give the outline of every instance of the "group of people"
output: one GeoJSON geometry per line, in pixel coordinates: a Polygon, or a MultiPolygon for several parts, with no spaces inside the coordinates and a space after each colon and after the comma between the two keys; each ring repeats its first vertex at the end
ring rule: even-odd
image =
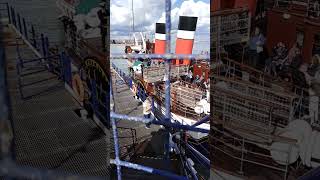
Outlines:
{"type": "Polygon", "coordinates": [[[259,69],[259,65],[261,65],[261,69],[266,73],[274,77],[279,78],[283,80],[290,81],[297,85],[301,87],[306,87],[308,83],[304,79],[302,70],[306,69],[307,72],[311,71],[315,71],[315,69],[319,69],[319,55],[314,55],[313,59],[311,64],[306,64],[303,59],[301,49],[301,45],[297,42],[293,43],[289,48],[282,42],[278,42],[273,48],[271,54],[269,54],[265,47],[266,39],[262,33],[259,28],[256,28],[249,42],[249,48],[248,52],[249,58],[249,64],[254,67],[259,69]]]}
{"type": "Polygon", "coordinates": [[[190,83],[193,84],[197,85],[199,87],[204,87],[205,85],[205,74],[200,75],[202,76],[197,75],[194,77],[193,78],[193,74],[192,70],[189,70],[184,77],[184,79],[185,81],[190,83]]]}

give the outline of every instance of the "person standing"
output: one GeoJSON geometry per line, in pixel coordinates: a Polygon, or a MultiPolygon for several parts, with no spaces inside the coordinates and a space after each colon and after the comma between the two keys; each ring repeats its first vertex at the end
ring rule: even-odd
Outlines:
{"type": "Polygon", "coordinates": [[[249,64],[253,66],[254,67],[256,67],[257,63],[258,63],[260,58],[259,58],[263,52],[263,50],[265,42],[265,38],[258,27],[257,28],[256,26],[255,31],[249,42],[249,64]]]}
{"type": "MultiPolygon", "coordinates": [[[[152,104],[152,97],[150,93],[149,92],[147,97],[143,103],[143,110],[144,118],[150,119],[151,118],[152,104]]],[[[146,128],[150,128],[151,122],[147,123],[146,124],[146,128]]]]}
{"type": "Polygon", "coordinates": [[[108,14],[106,8],[106,3],[104,2],[102,2],[99,4],[101,8],[97,13],[100,21],[101,39],[102,41],[102,48],[103,52],[106,52],[106,38],[108,30],[109,23],[108,22],[108,14]]]}

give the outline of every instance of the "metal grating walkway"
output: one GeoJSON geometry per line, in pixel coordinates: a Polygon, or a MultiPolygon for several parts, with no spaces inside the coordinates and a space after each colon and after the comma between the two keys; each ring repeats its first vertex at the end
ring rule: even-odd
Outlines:
{"type": "MultiPolygon", "coordinates": [[[[17,57],[16,48],[16,34],[9,28],[4,28],[7,35],[5,41],[6,43],[7,78],[11,104],[10,110],[12,115],[13,128],[14,134],[14,151],[17,164],[31,166],[36,168],[45,169],[58,170],[81,175],[90,176],[102,176],[109,177],[109,156],[110,152],[109,145],[105,142],[109,137],[109,133],[105,134],[92,120],[86,119],[82,119],[73,111],[79,107],[64,87],[64,83],[52,74],[46,71],[41,72],[22,78],[23,84],[30,84],[22,89],[26,96],[32,96],[32,98],[26,100],[22,100],[19,93],[16,69],[16,61],[17,57]],[[50,78],[43,82],[32,84],[32,83],[40,78],[50,78]]],[[[35,58],[31,50],[19,40],[20,47],[23,51],[22,58],[35,58]]],[[[22,73],[27,73],[41,71],[45,68],[38,64],[29,64],[22,73]]]]}

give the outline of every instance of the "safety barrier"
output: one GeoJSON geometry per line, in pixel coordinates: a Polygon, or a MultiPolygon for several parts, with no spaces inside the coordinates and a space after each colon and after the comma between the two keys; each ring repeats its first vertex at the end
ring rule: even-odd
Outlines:
{"type": "MultiPolygon", "coordinates": [[[[283,180],[287,179],[289,168],[289,164],[291,155],[294,151],[295,144],[296,142],[288,140],[282,139],[283,140],[278,139],[279,142],[283,142],[288,143],[287,149],[278,149],[274,147],[269,147],[269,150],[280,151],[283,155],[283,157],[286,157],[284,161],[277,161],[282,164],[275,164],[270,153],[265,153],[255,148],[249,148],[253,146],[256,146],[257,142],[253,140],[249,140],[242,137],[240,137],[235,134],[228,133],[224,131],[213,126],[211,126],[212,131],[215,133],[211,135],[211,139],[212,143],[210,145],[212,149],[211,149],[210,153],[212,154],[211,157],[216,158],[221,158],[220,162],[223,161],[228,161],[232,160],[234,167],[239,168],[239,173],[243,173],[245,169],[247,169],[249,164],[262,168],[264,167],[269,169],[278,171],[283,173],[283,180]]],[[[268,143],[264,143],[263,146],[268,146],[268,143]]],[[[213,166],[218,165],[213,162],[213,166]]]]}

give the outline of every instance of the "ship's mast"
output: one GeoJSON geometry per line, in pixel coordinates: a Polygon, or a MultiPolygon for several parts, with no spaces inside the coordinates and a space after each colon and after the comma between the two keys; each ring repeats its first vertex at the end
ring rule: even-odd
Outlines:
{"type": "Polygon", "coordinates": [[[133,0],[132,1],[132,28],[133,34],[135,32],[134,25],[134,13],[133,0]]]}
{"type": "MultiPolygon", "coordinates": [[[[134,35],[135,31],[134,18],[134,11],[133,0],[131,0],[131,7],[132,21],[132,32],[131,37],[134,35]]],[[[135,43],[135,39],[134,37],[134,41],[135,43]]]]}

